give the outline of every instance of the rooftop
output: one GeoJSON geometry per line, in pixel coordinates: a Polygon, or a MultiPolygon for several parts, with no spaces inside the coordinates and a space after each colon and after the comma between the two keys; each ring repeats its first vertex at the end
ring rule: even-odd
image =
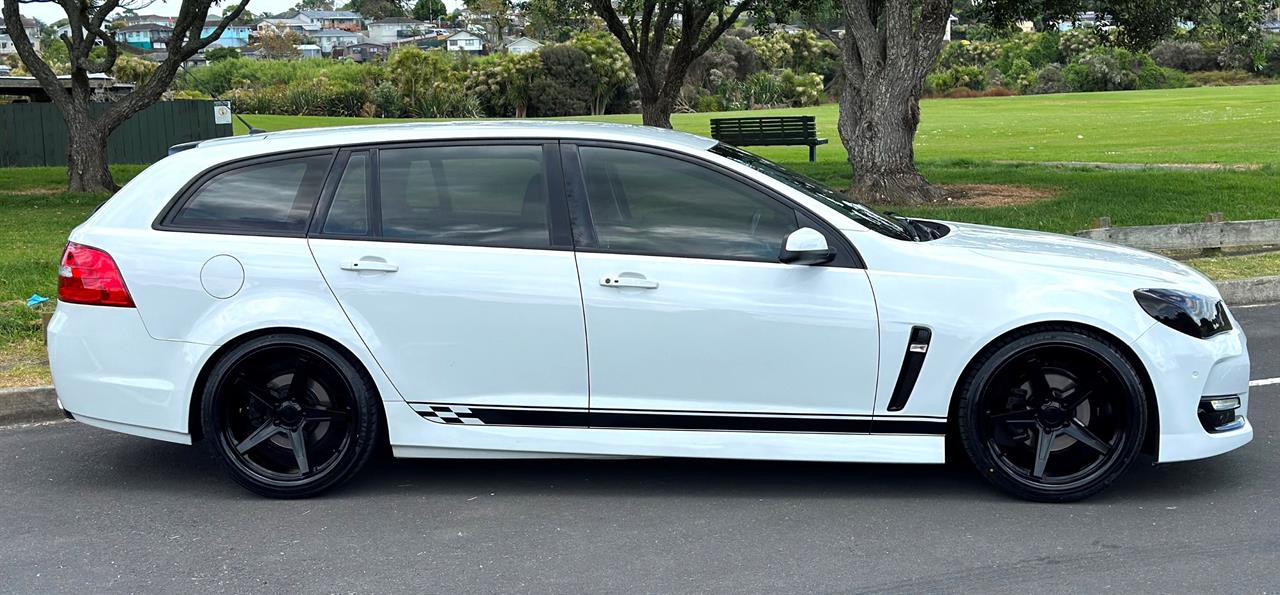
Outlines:
{"type": "Polygon", "coordinates": [[[314,19],[358,19],[362,18],[360,14],[349,11],[304,10],[298,13],[314,19]]]}
{"type": "Polygon", "coordinates": [[[313,37],[358,37],[359,33],[338,29],[323,29],[312,34],[313,37]]]}

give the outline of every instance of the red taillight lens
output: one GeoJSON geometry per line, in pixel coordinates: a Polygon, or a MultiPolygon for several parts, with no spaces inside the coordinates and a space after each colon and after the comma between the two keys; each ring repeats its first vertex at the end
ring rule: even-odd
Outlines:
{"type": "Polygon", "coordinates": [[[121,273],[110,255],[101,250],[71,242],[66,247],[59,270],[59,286],[58,297],[60,301],[71,303],[123,307],[134,307],[134,303],[128,291],[121,273]]]}

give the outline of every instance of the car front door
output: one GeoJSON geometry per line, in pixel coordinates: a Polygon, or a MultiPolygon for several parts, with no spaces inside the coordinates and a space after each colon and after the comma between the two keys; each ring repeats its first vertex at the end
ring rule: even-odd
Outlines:
{"type": "Polygon", "coordinates": [[[400,393],[431,421],[472,423],[471,405],[586,408],[588,399],[585,335],[581,300],[563,196],[557,143],[495,141],[357,150],[341,153],[308,241],[318,266],[358,332],[400,393]]]}
{"type": "Polygon", "coordinates": [[[569,183],[578,268],[586,315],[592,426],[726,430],[867,432],[877,383],[878,338],[876,309],[868,278],[843,240],[837,241],[830,229],[823,232],[842,252],[834,262],[818,266],[788,265],[778,261],[784,238],[799,227],[824,227],[765,189],[698,159],[622,145],[564,144],[565,174],[569,183]]]}

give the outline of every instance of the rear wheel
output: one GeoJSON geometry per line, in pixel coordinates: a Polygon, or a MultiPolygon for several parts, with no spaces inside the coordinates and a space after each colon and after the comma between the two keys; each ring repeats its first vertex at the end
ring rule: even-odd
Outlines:
{"type": "Polygon", "coordinates": [[[343,355],[322,342],[309,337],[293,335],[273,335],[256,338],[232,349],[212,369],[203,395],[202,426],[212,451],[239,484],[258,494],[275,498],[298,498],[314,496],[351,478],[367,461],[379,439],[377,394],[368,376],[343,355]]]}
{"type": "Polygon", "coordinates": [[[1030,500],[1063,502],[1083,499],[1108,487],[1133,463],[1143,443],[1147,425],[1147,395],[1140,378],[1128,360],[1103,337],[1083,331],[1065,329],[1014,336],[988,350],[965,380],[957,407],[960,438],[970,459],[988,480],[1012,494],[1030,500]]]}

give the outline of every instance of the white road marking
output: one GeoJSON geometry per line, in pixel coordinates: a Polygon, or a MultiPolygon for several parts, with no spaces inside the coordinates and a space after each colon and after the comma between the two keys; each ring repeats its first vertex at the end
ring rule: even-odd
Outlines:
{"type": "Polygon", "coordinates": [[[1251,387],[1272,385],[1276,384],[1280,384],[1280,377],[1276,378],[1271,378],[1265,379],[1251,380],[1249,384],[1251,387]]]}

